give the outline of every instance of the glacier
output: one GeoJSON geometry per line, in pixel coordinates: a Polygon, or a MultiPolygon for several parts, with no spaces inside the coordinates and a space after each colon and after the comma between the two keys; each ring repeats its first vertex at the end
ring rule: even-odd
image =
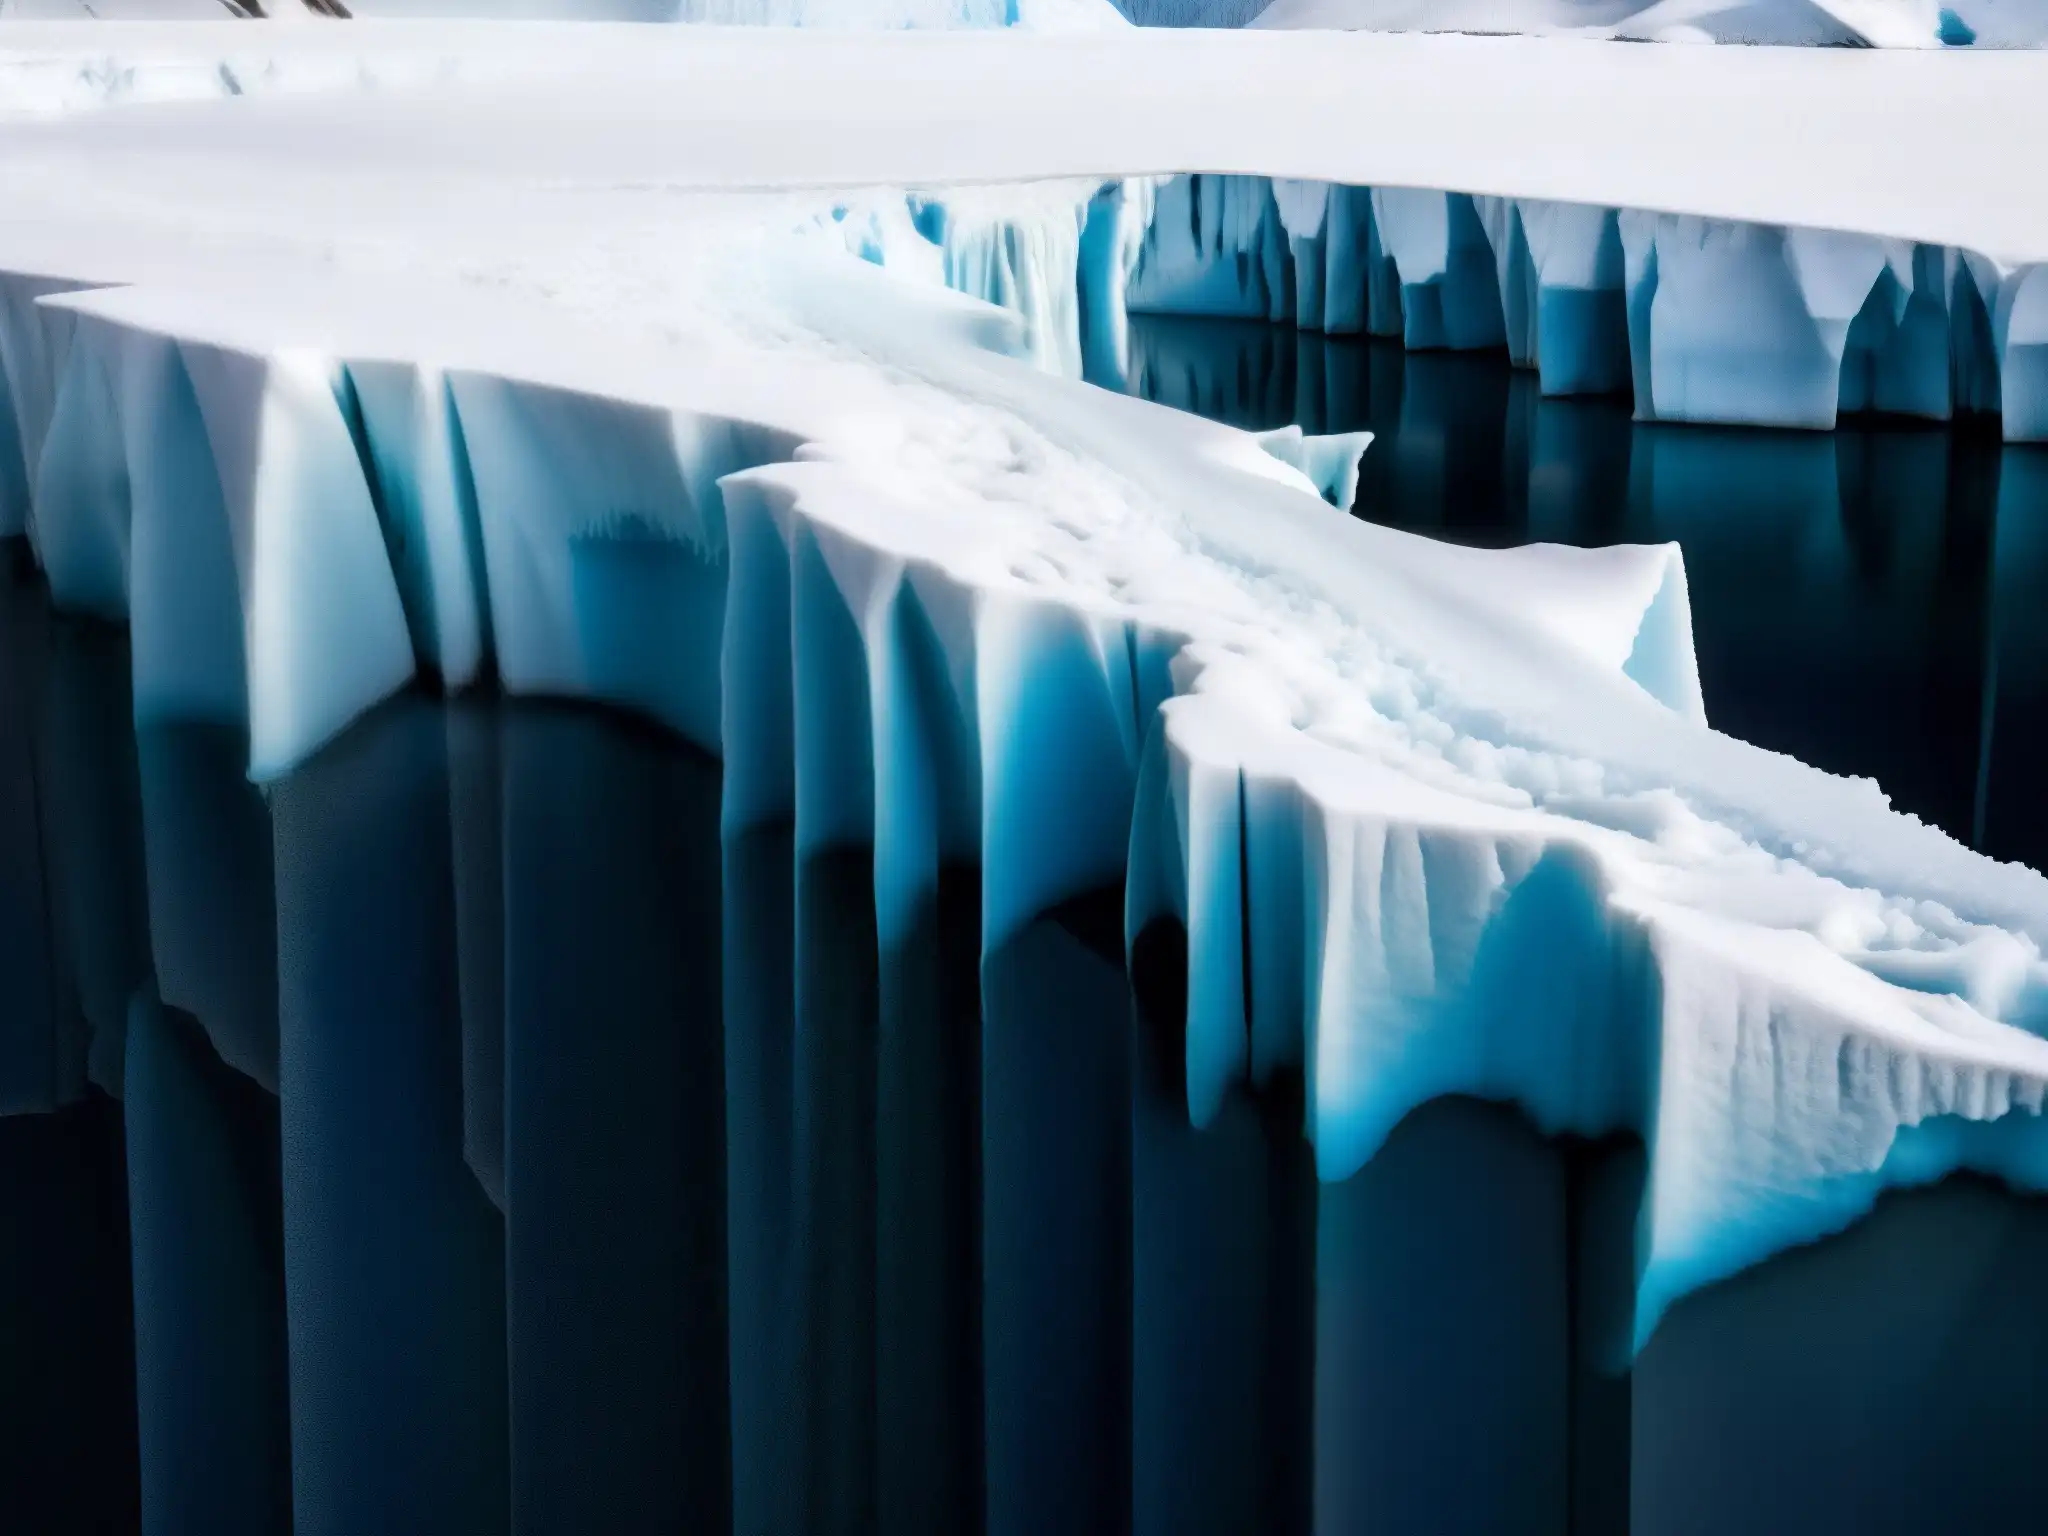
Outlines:
{"type": "MultiPolygon", "coordinates": [[[[12,218],[0,234],[0,531],[25,535],[59,604],[128,624],[137,725],[234,732],[258,781],[276,780],[416,678],[632,708],[725,760],[725,835],[793,821],[799,851],[872,845],[879,936],[897,935],[950,860],[977,862],[989,951],[1063,900],[1121,887],[1130,946],[1164,923],[1187,934],[1186,1110],[1206,1126],[1234,1093],[1298,1070],[1318,1172],[1335,1181],[1362,1167],[1411,1109],[1450,1093],[1515,1102],[1545,1133],[1639,1133],[1649,1157],[1637,1252],[1637,1339],[1683,1294],[1855,1220],[1884,1189],[1967,1168],[2047,1189],[2048,883],[1894,811],[1874,783],[1837,779],[1713,732],[1693,659],[1683,562],[1676,548],[1461,550],[1346,517],[1364,441],[1240,433],[1087,386],[1075,374],[1120,363],[1131,309],[1243,313],[1511,352],[1556,391],[1634,386],[1657,418],[1828,425],[1840,409],[2000,409],[2009,437],[2044,436],[2039,211],[1867,205],[1857,236],[1772,222],[1793,192],[1738,193],[1712,137],[1693,171],[1697,213],[1641,212],[1634,160],[1590,161],[1606,182],[1454,194],[1273,152],[1272,175],[1174,173],[1147,140],[1084,142],[1157,49],[1159,91],[1200,93],[1205,40],[1063,37],[1023,45],[1070,86],[1111,67],[1097,117],[1059,100],[1065,130],[967,151],[1031,183],[962,182],[918,118],[968,91],[1011,129],[1045,104],[974,37],[916,38],[902,97],[869,83],[805,117],[809,70],[834,79],[860,45],[706,32],[682,47],[446,31],[401,40],[366,26],[362,56],[266,40],[284,66],[196,69],[204,41],[84,30],[0,61],[0,83],[24,83],[0,177],[12,218]],[[137,105],[74,112],[110,80],[137,105]]],[[[1338,52],[1463,83],[1548,46],[1363,38],[1338,52]]],[[[1418,150],[1409,176],[1458,184],[1458,164],[1418,150]]]]}

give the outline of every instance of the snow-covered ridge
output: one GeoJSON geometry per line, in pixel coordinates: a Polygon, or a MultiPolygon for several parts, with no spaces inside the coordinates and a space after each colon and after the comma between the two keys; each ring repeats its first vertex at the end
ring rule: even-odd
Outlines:
{"type": "MultiPolygon", "coordinates": [[[[664,141],[629,89],[570,78],[523,87],[523,112],[556,130],[534,161],[492,113],[425,113],[404,93],[193,105],[8,132],[0,185],[17,220],[0,233],[1,485],[60,602],[130,624],[137,714],[245,726],[257,775],[281,773],[424,669],[459,688],[492,666],[509,690],[593,698],[642,710],[725,757],[728,827],[793,816],[802,846],[872,841],[885,937],[952,856],[980,861],[989,944],[1052,903],[1122,881],[1132,937],[1166,917],[1189,930],[1189,1112],[1206,1121],[1234,1084],[1300,1066],[1322,1173],[1353,1171],[1409,1108],[1454,1090],[1514,1099],[1548,1130],[1639,1130],[1650,1149],[1638,1331],[1683,1291],[1853,1219],[1885,1185],[1968,1165],[2048,1188],[2039,1110],[2048,1076],[2048,883],[1893,812],[1873,784],[1835,779],[1711,732],[1693,667],[1682,563],[1674,550],[1466,552],[1370,526],[1330,507],[1360,444],[1256,438],[1083,386],[1048,366],[1115,331],[1108,280],[1144,274],[1150,179],[902,192],[711,193],[690,188],[701,144],[664,141]]],[[[1280,189],[1297,231],[1318,194],[1280,189]]]]}

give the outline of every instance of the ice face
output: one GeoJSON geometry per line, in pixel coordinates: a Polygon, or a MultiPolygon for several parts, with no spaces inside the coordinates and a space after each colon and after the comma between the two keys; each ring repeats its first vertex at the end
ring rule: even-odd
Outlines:
{"type": "Polygon", "coordinates": [[[307,99],[279,119],[202,107],[149,120],[146,154],[121,123],[21,130],[0,170],[19,220],[1,244],[0,345],[14,437],[5,484],[59,601],[129,621],[138,721],[246,730],[251,773],[278,776],[420,671],[632,707],[724,757],[727,831],[793,819],[800,848],[873,843],[879,930],[894,936],[952,858],[981,864],[984,941],[992,950],[1053,904],[1121,883],[1132,945],[1162,921],[1188,934],[1187,1109],[1202,1125],[1237,1087],[1298,1066],[1319,1170],[1353,1173],[1411,1108],[1449,1092],[1515,1101],[1547,1132],[1637,1131],[1648,1149],[1637,1332],[1683,1292],[1855,1218],[1883,1187],[1967,1166],[2048,1188],[2040,1127],[2048,880],[1985,860],[1889,807],[1874,784],[1833,779],[1708,728],[1678,551],[1454,550],[1343,516],[1358,442],[1244,434],[1081,385],[1073,371],[1117,342],[1126,305],[1188,292],[1314,323],[1400,327],[1447,345],[1489,336],[1570,381],[1628,362],[1654,411],[1711,413],[1746,379],[1774,412],[1820,417],[1827,368],[1874,400],[1926,384],[1930,291],[1975,293],[1971,387],[1997,377],[2010,428],[2044,330],[2029,272],[1876,240],[1396,188],[1112,178],[1004,189],[725,193],[621,176],[645,125],[543,76],[557,130],[578,149],[537,169],[494,144],[491,115],[447,117],[434,154],[384,162],[353,98],[307,99]],[[252,175],[285,151],[294,176],[252,175]]]}
{"type": "Polygon", "coordinates": [[[1642,420],[1827,428],[1845,411],[1875,410],[1945,420],[1962,411],[2000,412],[2009,441],[2048,438],[2041,369],[2048,287],[2038,265],[2007,266],[1963,250],[1881,237],[1535,200],[1240,176],[1191,175],[1110,183],[1051,183],[992,199],[966,194],[834,209],[830,227],[862,258],[988,301],[1023,322],[1018,350],[1053,370],[1113,381],[1125,376],[1124,320],[1129,312],[1290,321],[1307,330],[1398,335],[1412,349],[1478,350],[1502,346],[1554,396],[1632,389],[1642,420]]]}
{"type": "Polygon", "coordinates": [[[1158,188],[1125,299],[1132,311],[1293,319],[1303,329],[1399,335],[1410,348],[1484,349],[1505,344],[1515,365],[1537,369],[1546,394],[1602,393],[1632,387],[1641,419],[1828,428],[1842,411],[1878,410],[1945,420],[1960,411],[2001,411],[2008,440],[2031,441],[2048,432],[2040,402],[2041,268],[2003,266],[1975,253],[1901,240],[1573,204],[1406,189],[1367,189],[1245,177],[1173,177],[1158,188]]]}

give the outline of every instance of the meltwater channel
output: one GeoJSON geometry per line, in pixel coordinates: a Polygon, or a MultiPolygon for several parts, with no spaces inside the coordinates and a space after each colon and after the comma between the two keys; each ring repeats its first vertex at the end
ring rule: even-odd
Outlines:
{"type": "MultiPolygon", "coordinates": [[[[880,952],[865,849],[797,858],[786,830],[720,842],[720,765],[635,720],[589,707],[402,696],[264,792],[245,781],[246,744],[212,728],[132,727],[125,634],[54,614],[18,546],[0,581],[0,1499],[10,1531],[128,1533],[1041,1533],[1589,1536],[2024,1529],[2036,1516],[2048,1351],[2048,1206],[1970,1178],[1889,1196],[1857,1227],[1680,1301],[1633,1360],[1627,1310],[1640,1149],[1541,1140],[1514,1111],[1461,1098],[1419,1109],[1358,1176],[1319,1188],[1286,1084],[1188,1129],[1173,954],[1124,963],[1117,892],[1063,906],[983,955],[973,868],[952,869],[909,940],[880,952]]],[[[1257,324],[1137,320],[1135,389],[1246,426],[1371,427],[1360,514],[1465,541],[1676,539],[1685,547],[1709,716],[1725,730],[1885,784],[1899,803],[2000,857],[2048,861],[2038,786],[2048,754],[2048,450],[2001,449],[1993,432],[1863,423],[1824,436],[1635,426],[1621,402],[1542,400],[1500,360],[1320,340],[1257,324]]]]}

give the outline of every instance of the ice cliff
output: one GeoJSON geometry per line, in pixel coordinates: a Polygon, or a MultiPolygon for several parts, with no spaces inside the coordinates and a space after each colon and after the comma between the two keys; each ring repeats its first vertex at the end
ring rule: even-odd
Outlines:
{"type": "Polygon", "coordinates": [[[444,114],[431,144],[409,134],[392,91],[373,127],[349,92],[310,95],[270,117],[243,101],[12,128],[0,180],[18,219],[0,237],[0,531],[26,535],[59,603],[129,625],[138,720],[208,721],[246,731],[253,775],[275,777],[416,678],[594,700],[643,712],[723,758],[727,831],[793,819],[799,846],[872,845],[878,925],[888,940],[953,858],[981,865],[986,945],[1069,897],[1121,885],[1132,945],[1165,923],[1187,933],[1187,1109],[1203,1125],[1232,1092],[1299,1070],[1321,1174],[1353,1173],[1411,1108],[1450,1092],[1514,1101],[1545,1131],[1640,1133],[1650,1168],[1638,1244],[1638,1335],[1681,1293],[1854,1220],[1884,1188],[1966,1166],[2046,1189],[2048,883],[1893,811],[1874,783],[1836,779],[1713,732],[1694,666],[1683,564],[1675,548],[1470,552],[1344,516],[1362,441],[1249,436],[1080,384],[1088,355],[1116,357],[1128,307],[1206,308],[1405,333],[1414,345],[1508,345],[1560,389],[1634,382],[1657,415],[1827,422],[1841,403],[2000,404],[2010,435],[2039,433],[2043,291],[2030,274],[1949,251],[1554,204],[1284,181],[1134,178],[902,191],[723,191],[619,169],[647,151],[644,117],[574,71],[520,88],[574,155],[535,166],[497,141],[490,115],[444,114]]]}
{"type": "Polygon", "coordinates": [[[1999,412],[2011,441],[2048,438],[2048,276],[2039,265],[2006,265],[1968,251],[1850,234],[1532,200],[1218,176],[1172,177],[1152,197],[1124,290],[1131,310],[1287,319],[1308,330],[1400,336],[1409,348],[1507,349],[1516,365],[1535,369],[1549,395],[1632,389],[1641,419],[1826,428],[1844,411],[1877,410],[1944,420],[1961,411],[1999,412]]]}
{"type": "Polygon", "coordinates": [[[912,200],[909,214],[871,208],[852,223],[835,213],[851,250],[873,262],[930,278],[1021,315],[1030,354],[1053,369],[1114,381],[1126,370],[1125,319],[1132,312],[1259,318],[1332,334],[1394,335],[1412,349],[1506,349],[1515,365],[1535,370],[1547,395],[1632,391],[1640,419],[1829,429],[1843,412],[1876,411],[1941,420],[1966,412],[1998,414],[2009,441],[2048,441],[2048,269],[1911,241],[1551,202],[1238,176],[1192,175],[1012,194],[1006,199],[912,200]]]}

